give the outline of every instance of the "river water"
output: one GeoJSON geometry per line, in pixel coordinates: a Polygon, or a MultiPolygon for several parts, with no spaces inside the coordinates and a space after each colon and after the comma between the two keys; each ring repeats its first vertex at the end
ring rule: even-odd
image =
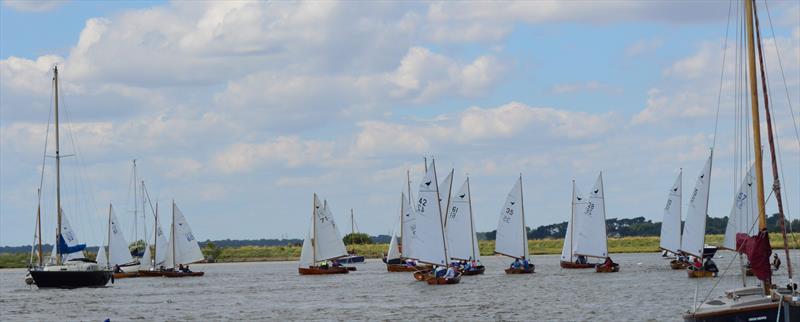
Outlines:
{"type": "MultiPolygon", "coordinates": [[[[692,304],[697,286],[701,300],[710,290],[713,284],[720,283],[711,295],[718,296],[726,289],[741,286],[741,274],[733,269],[723,278],[688,279],[684,270],[670,270],[668,262],[655,253],[614,255],[614,260],[622,265],[620,273],[600,274],[590,270],[566,270],[559,267],[559,255],[533,256],[537,272],[532,275],[506,275],[502,270],[511,261],[502,257],[485,257],[484,264],[488,267],[485,275],[463,277],[459,285],[431,286],[414,280],[410,273],[388,273],[379,259],[356,265],[359,271],[344,275],[316,276],[298,276],[296,262],[271,262],[192,265],[193,270],[205,270],[206,276],[197,278],[143,278],[121,279],[105,288],[64,290],[56,289],[41,290],[24,284],[25,269],[0,269],[0,321],[59,320],[200,320],[205,321],[232,320],[508,320],[677,321],[692,304]]],[[[722,271],[730,262],[732,269],[738,265],[731,252],[720,252],[716,261],[722,271]]],[[[785,264],[774,279],[778,283],[786,283],[785,264]]],[[[747,282],[752,285],[756,282],[751,276],[747,282]]]]}

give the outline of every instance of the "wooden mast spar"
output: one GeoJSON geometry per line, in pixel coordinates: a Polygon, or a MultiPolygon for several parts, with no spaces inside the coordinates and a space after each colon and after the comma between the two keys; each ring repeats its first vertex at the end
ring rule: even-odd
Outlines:
{"type": "Polygon", "coordinates": [[[54,69],[54,92],[55,136],[55,142],[56,148],[55,152],[56,168],[56,199],[57,221],[56,244],[56,250],[57,254],[56,259],[56,265],[61,265],[62,261],[61,256],[61,246],[62,218],[61,207],[60,184],[60,143],[59,121],[58,98],[58,71],[57,66],[54,69]]]}

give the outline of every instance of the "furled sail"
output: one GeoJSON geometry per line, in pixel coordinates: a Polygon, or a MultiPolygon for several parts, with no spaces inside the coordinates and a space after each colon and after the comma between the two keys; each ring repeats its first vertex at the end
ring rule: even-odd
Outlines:
{"type": "Polygon", "coordinates": [[[737,233],[743,233],[753,237],[758,231],[758,203],[755,198],[757,187],[754,171],[754,166],[751,166],[747,174],[743,179],[738,191],[735,197],[728,219],[723,246],[728,249],[735,250],[737,237],[737,233]]]}
{"type": "Polygon", "coordinates": [[[522,207],[522,196],[521,177],[515,183],[508,195],[499,217],[498,226],[496,231],[495,252],[501,254],[511,257],[517,258],[528,257],[527,237],[525,233],[524,221],[522,207]]]}
{"type": "Polygon", "coordinates": [[[575,212],[575,224],[573,239],[574,254],[595,257],[604,257],[608,256],[607,249],[606,221],[604,199],[602,172],[598,177],[594,186],[587,197],[587,202],[575,212]]]}
{"type": "Polygon", "coordinates": [[[707,160],[702,170],[698,176],[694,189],[691,195],[687,209],[687,213],[686,222],[683,229],[683,233],[680,250],[691,255],[698,257],[702,257],[705,241],[706,218],[707,214],[713,152],[707,160]]]}
{"type": "Polygon", "coordinates": [[[663,217],[660,236],[660,248],[675,253],[677,253],[681,245],[681,229],[682,189],[682,171],[678,175],[673,185],[668,193],[668,199],[664,209],[663,217]]]}

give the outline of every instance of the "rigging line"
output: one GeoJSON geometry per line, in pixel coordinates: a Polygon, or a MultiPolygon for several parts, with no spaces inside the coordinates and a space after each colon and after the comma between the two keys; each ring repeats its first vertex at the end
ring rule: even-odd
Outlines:
{"type": "Polygon", "coordinates": [[[720,76],[717,104],[713,139],[712,142],[712,150],[715,146],[717,137],[717,132],[719,120],[719,114],[721,103],[721,99],[723,84],[723,80],[725,68],[724,69],[727,56],[728,41],[728,37],[730,26],[730,20],[731,14],[732,2],[729,2],[728,21],[726,25],[726,29],[723,48],[723,55],[722,66],[720,76]]]}
{"type": "Polygon", "coordinates": [[[795,116],[791,102],[791,98],[789,93],[788,84],[785,75],[781,57],[772,22],[771,15],[768,5],[767,1],[765,1],[765,6],[772,36],[773,41],[775,44],[775,50],[781,73],[785,90],[786,95],[789,109],[790,109],[791,114],[796,137],[800,146],[800,133],[795,116]]]}

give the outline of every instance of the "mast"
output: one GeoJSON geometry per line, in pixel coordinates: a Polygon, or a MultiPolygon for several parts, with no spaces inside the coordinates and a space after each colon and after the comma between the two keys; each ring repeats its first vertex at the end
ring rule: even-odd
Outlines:
{"type": "MultiPolygon", "coordinates": [[[[413,204],[413,202],[411,194],[411,188],[410,183],[411,185],[410,174],[410,170],[407,170],[407,185],[408,195],[407,197],[409,201],[409,204],[413,204]]],[[[427,165],[426,166],[427,168],[427,165]]]]}
{"type": "Polygon", "coordinates": [[[317,197],[316,193],[314,193],[314,197],[312,201],[312,240],[311,238],[312,245],[311,243],[312,249],[312,265],[316,264],[316,249],[315,245],[316,241],[316,203],[317,197]]]}
{"type": "Polygon", "coordinates": [[[55,152],[56,168],[56,199],[57,221],[56,244],[57,253],[56,260],[56,265],[61,265],[62,261],[61,256],[61,249],[62,218],[61,207],[60,184],[60,140],[59,121],[58,98],[58,70],[56,65],[54,68],[54,87],[55,131],[55,144],[56,148],[55,152]]]}
{"type": "MultiPolygon", "coordinates": [[[[745,3],[745,15],[747,38],[748,70],[751,102],[752,124],[753,131],[755,166],[757,190],[757,196],[759,216],[759,231],[766,230],[765,200],[763,182],[763,174],[759,112],[758,107],[758,98],[755,60],[754,31],[753,21],[754,15],[754,0],[747,0],[745,3]]],[[[770,287],[772,281],[764,281],[763,286],[764,294],[768,296],[771,292],[770,287]]]]}
{"type": "Polygon", "coordinates": [[[600,180],[601,190],[603,193],[602,197],[603,201],[603,223],[602,225],[604,238],[606,238],[606,250],[605,248],[606,257],[610,257],[609,254],[608,250],[607,241],[608,237],[607,237],[606,216],[605,195],[603,178],[602,175],[602,170],[600,173],[600,180]]]}
{"type": "Polygon", "coordinates": [[[142,240],[144,241],[144,247],[148,247],[147,242],[146,244],[147,236],[146,215],[146,193],[145,189],[144,180],[141,180],[141,187],[142,209],[142,218],[143,236],[142,240]]]}
{"type": "Polygon", "coordinates": [[[133,189],[134,197],[133,201],[134,207],[134,226],[133,224],[134,230],[133,236],[134,244],[138,239],[138,203],[137,186],[136,158],[132,160],[133,168],[133,189]]]}
{"type": "Polygon", "coordinates": [[[523,259],[527,258],[529,254],[529,250],[527,240],[527,232],[525,224],[524,208],[522,180],[522,176],[520,172],[519,183],[520,181],[520,204],[522,212],[521,216],[522,224],[523,236],[522,234],[523,238],[524,249],[523,247],[525,257],[523,257],[523,259]]]}
{"type": "Polygon", "coordinates": [[[355,230],[354,215],[353,208],[351,208],[351,234],[355,234],[355,230]]]}
{"type": "Polygon", "coordinates": [[[573,252],[574,246],[573,241],[574,219],[575,200],[576,196],[575,191],[575,181],[573,178],[572,183],[573,187],[572,191],[571,212],[571,218],[569,223],[568,224],[569,228],[570,246],[570,262],[574,261],[573,260],[573,252]]]}
{"type": "MultiPolygon", "coordinates": [[[[111,248],[110,249],[111,235],[111,224],[112,204],[109,204],[108,222],[107,237],[107,245],[104,245],[107,247],[107,251],[105,253],[106,259],[106,263],[107,267],[110,267],[110,253],[109,255],[111,248]]],[[[102,244],[101,247],[105,247],[102,244]]]]}
{"type": "MultiPolygon", "coordinates": [[[[440,227],[442,239],[442,245],[444,249],[445,261],[446,261],[445,265],[447,266],[450,259],[447,253],[447,246],[444,228],[444,222],[440,213],[439,220],[440,218],[440,227]]],[[[432,166],[434,174],[434,182],[436,185],[436,191],[437,197],[436,199],[437,205],[440,209],[441,213],[441,205],[439,202],[440,199],[438,183],[438,178],[436,174],[435,165],[435,159],[432,159],[432,166]]],[[[427,164],[426,166],[426,173],[427,171],[427,164]]]]}
{"type": "Polygon", "coordinates": [[[173,199],[172,206],[172,214],[171,235],[171,239],[172,249],[173,267],[177,266],[176,260],[175,253],[175,204],[173,199]]]}
{"type": "Polygon", "coordinates": [[[400,240],[398,243],[398,248],[400,255],[401,260],[403,257],[403,215],[405,210],[404,207],[405,201],[401,192],[401,198],[400,219],[400,240]]]}
{"type": "Polygon", "coordinates": [[[474,220],[472,211],[471,198],[471,194],[469,182],[469,177],[467,177],[467,192],[469,197],[468,202],[470,213],[471,238],[472,242],[471,241],[472,251],[472,260],[477,260],[477,256],[475,246],[475,235],[474,220]]]}
{"type": "Polygon", "coordinates": [[[152,263],[154,270],[155,268],[156,263],[155,261],[157,257],[157,243],[158,237],[157,239],[158,233],[158,201],[156,204],[154,216],[154,231],[153,256],[152,263]]]}
{"type": "Polygon", "coordinates": [[[42,245],[41,222],[41,187],[37,191],[39,198],[39,202],[37,206],[37,228],[38,250],[38,257],[39,267],[43,267],[43,256],[42,245]]]}
{"type": "Polygon", "coordinates": [[[783,243],[787,265],[788,276],[791,283],[793,273],[787,240],[785,222],[785,217],[784,213],[776,155],[771,118],[771,114],[769,110],[769,100],[766,80],[765,69],[761,41],[757,8],[754,6],[753,8],[758,49],[760,69],[760,74],[762,82],[762,94],[764,99],[765,111],[765,115],[767,126],[767,132],[771,161],[773,180],[773,192],[775,193],[780,221],[780,227],[783,239],[783,243]]]}
{"type": "MultiPolygon", "coordinates": [[[[452,188],[454,169],[451,169],[450,177],[450,181],[448,189],[447,199],[446,206],[443,212],[442,212],[440,208],[440,216],[444,216],[443,227],[445,227],[447,222],[447,213],[449,212],[450,204],[450,197],[452,192],[452,188]]],[[[441,204],[440,202],[440,206],[441,208],[441,204]]]]}

